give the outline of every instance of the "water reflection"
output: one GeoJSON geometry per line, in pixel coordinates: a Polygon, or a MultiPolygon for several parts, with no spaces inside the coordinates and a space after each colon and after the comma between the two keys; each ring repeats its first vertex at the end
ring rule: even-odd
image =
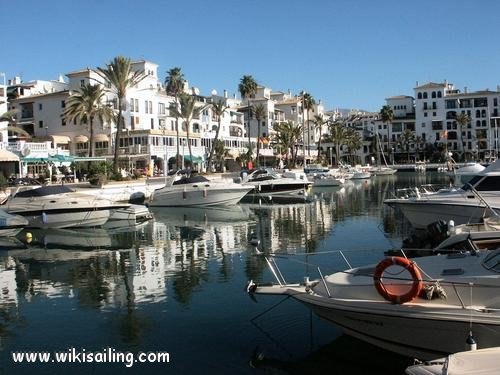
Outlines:
{"type": "MultiPolygon", "coordinates": [[[[409,229],[395,211],[383,206],[381,202],[399,188],[434,182],[436,175],[411,173],[349,182],[341,187],[314,188],[312,202],[291,204],[243,204],[229,208],[154,208],[152,221],[139,227],[114,230],[104,229],[30,230],[21,232],[16,238],[0,239],[0,336],[3,340],[4,350],[22,346],[29,349],[34,345],[63,348],[88,340],[81,326],[68,328],[73,321],[83,320],[85,326],[95,326],[89,345],[109,345],[154,350],[176,347],[186,353],[206,347],[206,337],[221,337],[221,342],[230,338],[243,341],[266,341],[253,329],[248,327],[249,318],[272,304],[271,300],[253,304],[241,290],[248,279],[271,281],[263,258],[256,255],[248,239],[258,238],[260,251],[304,258],[322,266],[343,267],[338,258],[326,253],[332,250],[372,248],[374,258],[358,255],[353,257],[355,264],[367,263],[401,240],[409,229]],[[191,339],[180,344],[174,339],[187,333],[191,339]],[[57,339],[47,344],[44,336],[49,332],[57,339]],[[40,319],[45,319],[44,325],[33,324],[40,319]],[[177,332],[172,337],[165,332],[177,332]]],[[[218,354],[240,373],[247,353],[244,349],[220,343],[215,354],[211,350],[206,358],[200,353],[200,364],[177,363],[194,372],[218,354]]],[[[276,321],[288,321],[296,308],[291,304],[274,316],[276,321]]],[[[290,279],[302,279],[306,270],[301,266],[285,269],[290,279]]],[[[302,341],[296,332],[283,329],[287,341],[302,341]]],[[[331,331],[321,328],[323,337],[318,343],[326,344],[332,340],[331,331]]],[[[297,317],[294,325],[307,329],[308,323],[297,317]]]]}

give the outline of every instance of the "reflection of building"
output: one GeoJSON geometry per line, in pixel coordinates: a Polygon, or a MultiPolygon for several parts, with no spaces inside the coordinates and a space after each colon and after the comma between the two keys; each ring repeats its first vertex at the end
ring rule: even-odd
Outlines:
{"type": "Polygon", "coordinates": [[[18,302],[17,293],[16,277],[15,272],[15,260],[11,257],[5,257],[0,264],[0,307],[3,308],[11,306],[17,306],[18,302]]]}

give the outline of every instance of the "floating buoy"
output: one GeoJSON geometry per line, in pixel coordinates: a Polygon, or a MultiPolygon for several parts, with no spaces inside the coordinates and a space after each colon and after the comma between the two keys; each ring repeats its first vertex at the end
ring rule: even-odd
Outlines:
{"type": "Polygon", "coordinates": [[[26,235],[26,241],[27,243],[31,243],[32,241],[32,234],[29,232],[27,232],[26,235]]]}

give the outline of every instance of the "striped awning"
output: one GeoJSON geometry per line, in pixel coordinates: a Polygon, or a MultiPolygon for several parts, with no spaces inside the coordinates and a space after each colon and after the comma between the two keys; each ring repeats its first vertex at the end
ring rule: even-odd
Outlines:
{"type": "Polygon", "coordinates": [[[67,144],[70,142],[70,138],[69,136],[57,135],[52,135],[50,136],[54,144],[67,144]]]}
{"type": "Polygon", "coordinates": [[[74,140],[75,143],[84,143],[88,142],[88,137],[84,135],[79,135],[75,137],[74,140]]]}
{"type": "Polygon", "coordinates": [[[108,135],[104,134],[98,134],[94,136],[94,142],[108,142],[109,140],[109,139],[108,135]]]}
{"type": "Polygon", "coordinates": [[[15,154],[9,151],[4,149],[0,149],[0,162],[19,161],[19,157],[15,154]]]}

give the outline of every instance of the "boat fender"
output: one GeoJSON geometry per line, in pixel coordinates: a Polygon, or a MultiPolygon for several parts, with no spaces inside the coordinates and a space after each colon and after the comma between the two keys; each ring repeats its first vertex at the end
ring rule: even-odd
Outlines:
{"type": "Polygon", "coordinates": [[[446,291],[444,289],[437,281],[433,284],[430,284],[424,285],[422,290],[420,294],[422,295],[422,298],[427,298],[428,300],[437,299],[437,298],[442,299],[446,299],[447,297],[446,291]]]}
{"type": "Polygon", "coordinates": [[[403,257],[398,257],[389,257],[383,260],[376,266],[373,277],[374,281],[374,285],[379,294],[385,299],[396,304],[402,304],[411,301],[419,294],[422,287],[422,277],[417,265],[412,261],[403,257]],[[392,293],[388,290],[386,288],[382,281],[383,274],[387,268],[394,265],[396,265],[405,268],[410,274],[412,278],[412,286],[408,292],[400,295],[392,293]]]}
{"type": "Polygon", "coordinates": [[[247,284],[245,288],[247,293],[252,294],[256,291],[257,287],[257,285],[252,281],[254,280],[250,280],[247,284]]]}
{"type": "Polygon", "coordinates": [[[472,334],[472,331],[470,331],[468,336],[466,340],[466,350],[471,351],[473,351],[477,349],[477,343],[474,338],[472,334]]]}

